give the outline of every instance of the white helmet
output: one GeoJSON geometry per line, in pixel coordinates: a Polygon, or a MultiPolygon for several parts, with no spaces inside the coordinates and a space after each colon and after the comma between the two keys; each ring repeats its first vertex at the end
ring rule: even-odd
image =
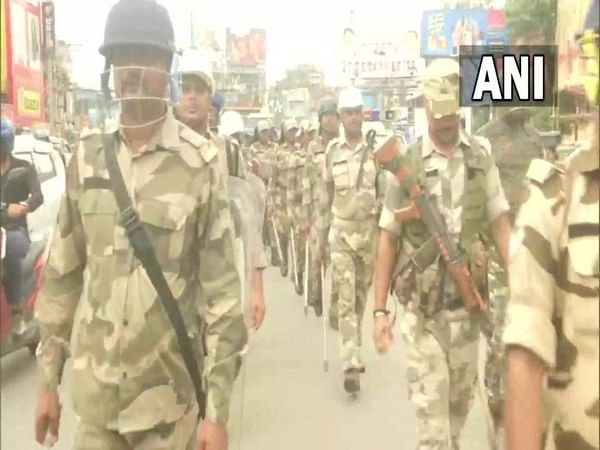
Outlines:
{"type": "Polygon", "coordinates": [[[339,97],[338,106],[339,110],[347,108],[353,108],[360,107],[364,106],[363,99],[361,92],[357,89],[353,87],[343,89],[340,93],[339,97]]]}
{"type": "Polygon", "coordinates": [[[191,74],[200,77],[208,86],[212,94],[214,90],[214,82],[212,74],[212,66],[206,57],[196,49],[188,49],[183,52],[183,54],[179,60],[178,71],[181,75],[191,74]]]}
{"type": "Polygon", "coordinates": [[[221,116],[219,129],[220,133],[227,136],[231,136],[237,133],[243,133],[245,130],[244,122],[241,116],[238,112],[234,111],[226,111],[221,116]]]}

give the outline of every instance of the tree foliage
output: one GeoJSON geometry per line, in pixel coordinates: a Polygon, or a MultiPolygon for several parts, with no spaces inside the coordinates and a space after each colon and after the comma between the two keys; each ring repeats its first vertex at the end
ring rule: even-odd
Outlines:
{"type": "Polygon", "coordinates": [[[507,19],[507,27],[511,42],[515,43],[520,41],[527,44],[553,44],[555,40],[556,26],[556,16],[557,0],[506,0],[505,8],[507,19]]]}

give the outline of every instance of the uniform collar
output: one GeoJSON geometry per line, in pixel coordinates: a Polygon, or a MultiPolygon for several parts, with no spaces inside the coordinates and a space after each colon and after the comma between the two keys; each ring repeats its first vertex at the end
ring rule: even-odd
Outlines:
{"type": "MultiPolygon", "coordinates": [[[[350,146],[346,138],[346,134],[342,132],[338,138],[340,147],[343,147],[350,148],[350,146]]],[[[356,147],[355,151],[357,151],[364,147],[366,144],[364,135],[361,135],[361,139],[360,143],[356,147]]]]}
{"type": "MultiPolygon", "coordinates": [[[[181,143],[179,133],[180,129],[179,124],[174,115],[172,110],[169,106],[165,118],[160,126],[156,130],[154,134],[139,154],[158,150],[159,149],[173,151],[178,151],[181,143]]],[[[125,142],[124,137],[123,128],[120,132],[121,137],[125,142]]]]}
{"type": "MultiPolygon", "coordinates": [[[[435,145],[431,139],[428,132],[423,136],[423,147],[422,154],[423,158],[429,157],[433,152],[440,153],[438,154],[444,155],[436,149],[435,145]]],[[[465,131],[461,129],[459,135],[459,141],[456,146],[465,146],[470,147],[470,143],[468,139],[465,131]]]]}

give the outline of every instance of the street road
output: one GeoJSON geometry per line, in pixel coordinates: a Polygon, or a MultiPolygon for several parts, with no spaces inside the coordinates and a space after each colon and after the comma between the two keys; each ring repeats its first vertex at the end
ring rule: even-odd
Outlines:
{"type": "MultiPolygon", "coordinates": [[[[252,338],[245,364],[237,383],[230,410],[230,450],[411,450],[416,447],[414,407],[408,402],[403,349],[398,329],[395,343],[390,353],[384,356],[377,355],[372,345],[370,303],[365,317],[363,357],[368,370],[361,380],[362,391],[357,399],[351,399],[343,392],[341,369],[338,356],[337,332],[329,333],[330,372],[324,372],[322,360],[322,323],[311,314],[304,316],[302,298],[294,294],[291,282],[280,277],[277,269],[268,269],[265,273],[267,303],[267,315],[262,328],[252,338]]],[[[33,422],[37,390],[35,361],[26,350],[4,357],[1,362],[1,450],[32,450],[41,448],[34,441],[33,422]]],[[[480,403],[476,398],[463,435],[462,450],[487,450],[486,432],[480,403]]],[[[64,405],[59,441],[54,450],[70,450],[76,422],[70,403],[69,392],[70,375],[68,367],[60,393],[64,405]]]]}

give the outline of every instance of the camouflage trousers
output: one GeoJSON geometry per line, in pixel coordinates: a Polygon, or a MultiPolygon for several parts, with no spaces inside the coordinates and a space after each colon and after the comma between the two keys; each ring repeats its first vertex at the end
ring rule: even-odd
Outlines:
{"type": "Polygon", "coordinates": [[[507,275],[498,260],[491,257],[488,275],[489,295],[489,314],[493,329],[486,333],[489,337],[486,358],[484,381],[490,411],[496,421],[501,420],[504,401],[504,379],[505,365],[504,350],[502,338],[509,292],[507,275]]]}
{"type": "MultiPolygon", "coordinates": [[[[290,222],[286,215],[285,210],[280,210],[276,212],[275,219],[279,241],[281,247],[282,259],[281,263],[282,267],[287,268],[288,266],[288,250],[290,243],[290,222]]],[[[274,242],[275,247],[277,244],[274,242]]]]}
{"type": "Polygon", "coordinates": [[[406,310],[402,316],[401,331],[406,346],[407,368],[407,377],[409,398],[416,408],[418,444],[417,450],[458,450],[461,432],[471,406],[475,391],[477,370],[479,327],[469,317],[449,320],[445,311],[437,314],[434,319],[424,320],[423,325],[415,313],[406,310]]]}
{"type": "MultiPolygon", "coordinates": [[[[298,276],[298,280],[301,285],[303,282],[303,276],[305,264],[306,252],[306,246],[307,238],[305,234],[302,230],[300,226],[294,224],[293,228],[295,248],[296,263],[296,267],[298,276]]],[[[292,271],[291,275],[291,279],[294,280],[294,276],[292,271]]],[[[292,240],[290,236],[290,246],[292,245],[292,240]]],[[[290,229],[289,233],[291,236],[292,231],[290,229]]],[[[289,256],[293,258],[293,254],[289,256]]],[[[289,268],[293,269],[293,266],[289,268]]]]}
{"type": "Polygon", "coordinates": [[[84,421],[79,422],[76,434],[74,448],[76,450],[171,450],[175,449],[188,450],[195,450],[197,442],[196,433],[198,424],[197,413],[197,407],[195,407],[178,420],[169,424],[162,423],[150,430],[137,431],[124,433],[89,424],[84,421]]]}
{"type": "Polygon", "coordinates": [[[333,290],[337,292],[338,299],[337,308],[341,348],[341,359],[344,370],[355,368],[362,369],[364,365],[360,356],[360,347],[362,343],[362,322],[366,305],[368,292],[372,283],[372,278],[377,238],[375,220],[357,222],[345,221],[335,218],[332,225],[329,236],[331,257],[333,290]]]}

